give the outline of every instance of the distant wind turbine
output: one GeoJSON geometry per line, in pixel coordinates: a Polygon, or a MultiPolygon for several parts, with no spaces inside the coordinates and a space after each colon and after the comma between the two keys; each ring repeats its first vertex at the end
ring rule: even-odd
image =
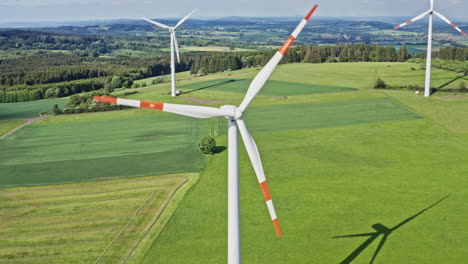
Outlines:
{"type": "Polygon", "coordinates": [[[178,63],[180,63],[180,59],[179,50],[178,44],[175,32],[176,29],[180,26],[191,16],[199,9],[194,9],[193,11],[182,19],[173,27],[168,26],[158,22],[146,18],[142,18],[145,20],[159,27],[169,30],[171,37],[171,89],[171,93],[172,97],[176,97],[176,85],[175,64],[175,57],[174,53],[178,54],[177,55],[177,59],[178,63]]]}
{"type": "Polygon", "coordinates": [[[313,14],[318,6],[315,5],[292,33],[288,39],[270,60],[256,76],[251,83],[243,100],[239,107],[231,105],[225,105],[217,108],[202,106],[196,106],[143,101],[120,98],[101,96],[95,96],[94,100],[100,102],[136,107],[152,109],[195,118],[208,118],[225,117],[228,121],[228,264],[241,264],[240,245],[239,178],[238,141],[238,131],[242,138],[265,199],[267,207],[275,229],[277,236],[281,236],[281,232],[280,227],[266,180],[265,174],[261,160],[260,154],[254,139],[248,130],[243,119],[244,112],[263,87],[283,57],[294,42],[313,14]]]}
{"type": "Polygon", "coordinates": [[[432,40],[433,14],[434,14],[447,23],[453,27],[462,34],[465,35],[467,34],[449,20],[443,15],[439,13],[434,10],[434,0],[430,0],[430,9],[427,11],[404,23],[394,28],[395,30],[421,19],[429,15],[428,43],[427,50],[426,72],[425,89],[424,96],[429,98],[430,94],[431,74],[432,49],[432,40]]]}

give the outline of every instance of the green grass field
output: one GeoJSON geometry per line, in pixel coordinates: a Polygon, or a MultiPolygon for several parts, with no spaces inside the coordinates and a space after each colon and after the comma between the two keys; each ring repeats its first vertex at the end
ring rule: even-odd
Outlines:
{"type": "Polygon", "coordinates": [[[9,103],[0,103],[0,120],[4,120],[24,118],[30,118],[39,116],[40,112],[45,112],[52,113],[52,108],[54,104],[58,104],[61,109],[65,106],[68,99],[64,98],[58,99],[50,99],[34,101],[29,102],[9,103]]]}
{"type": "MultiPolygon", "coordinates": [[[[259,186],[242,144],[240,156],[242,254],[244,263],[369,263],[375,253],[375,263],[464,263],[467,253],[468,233],[465,228],[468,217],[468,183],[465,179],[468,171],[468,96],[436,95],[428,99],[406,91],[369,90],[378,76],[391,85],[411,84],[424,81],[424,73],[416,64],[400,63],[342,63],[337,64],[301,64],[281,65],[245,114],[246,123],[257,141],[283,232],[283,238],[276,238],[259,186]],[[339,237],[366,233],[362,236],[339,237]],[[387,233],[389,239],[380,242],[387,233]]],[[[211,122],[144,110],[126,110],[115,112],[61,116],[37,121],[0,142],[0,186],[42,185],[171,173],[194,172],[201,169],[200,180],[186,195],[173,215],[138,247],[123,242],[101,260],[106,263],[118,263],[126,250],[137,250],[129,263],[226,263],[227,150],[205,159],[193,148],[198,139],[211,133],[211,122]]],[[[139,91],[130,98],[196,105],[193,99],[206,100],[207,105],[239,104],[249,83],[258,70],[251,69],[194,77],[182,72],[178,87],[193,92],[174,98],[165,95],[171,84],[165,83],[126,91],[139,91]]],[[[26,253],[9,253],[3,258],[18,262],[52,261],[46,255],[56,253],[71,261],[94,262],[103,245],[96,243],[96,249],[72,241],[49,251],[41,251],[39,246],[29,247],[24,236],[18,235],[18,240],[0,238],[0,243],[18,243],[26,253]],[[76,251],[65,251],[68,245],[76,251]],[[72,253],[86,251],[83,255],[72,253]]],[[[458,77],[455,73],[435,69],[433,83],[442,85],[458,77]]],[[[225,129],[226,119],[215,119],[218,145],[226,146],[225,129]]],[[[125,205],[138,206],[150,192],[150,188],[143,193],[129,191],[135,197],[125,199],[125,205]]],[[[33,208],[31,214],[48,212],[49,205],[41,207],[42,197],[38,207],[14,201],[4,203],[33,208]]],[[[71,196],[56,205],[67,214],[72,208],[59,207],[67,202],[80,204],[86,196],[71,196]]],[[[91,240],[97,235],[84,227],[83,236],[76,232],[76,241],[91,240]]],[[[41,243],[44,233],[38,228],[27,232],[41,243]]],[[[55,187],[1,188],[3,192],[55,187]]],[[[108,181],[75,184],[87,189],[108,181]]],[[[63,219],[64,227],[74,220],[63,219]]],[[[29,221],[29,215],[25,214],[21,221],[29,221]]],[[[20,215],[23,209],[15,209],[20,215]]]]}
{"type": "Polygon", "coordinates": [[[155,172],[160,173],[192,172],[197,171],[203,164],[203,157],[195,149],[196,142],[202,137],[208,135],[210,130],[208,122],[172,115],[154,113],[151,115],[138,117],[138,110],[135,117],[102,120],[98,122],[91,120],[101,114],[87,114],[92,118],[79,122],[71,123],[66,121],[74,120],[75,116],[65,116],[52,121],[30,125],[23,128],[1,142],[0,163],[0,169],[2,173],[0,180],[0,186],[37,185],[87,181],[95,179],[108,178],[119,178],[150,175],[155,172]]]}
{"type": "Polygon", "coordinates": [[[25,188],[0,188],[0,248],[0,262],[5,263],[12,261],[16,263],[109,263],[136,261],[141,258],[140,250],[148,247],[148,241],[160,231],[185,193],[196,180],[197,176],[193,174],[177,174],[119,180],[101,181],[83,184],[73,184],[25,188]]]}
{"type": "MultiPolygon", "coordinates": [[[[278,81],[269,81],[259,95],[270,96],[279,96],[302,95],[321,93],[352,91],[357,89],[334,86],[316,85],[297,83],[278,81]]],[[[245,94],[250,84],[251,80],[249,79],[218,79],[214,80],[187,85],[183,85],[179,87],[184,93],[193,94],[195,95],[197,91],[206,90],[241,93],[245,94]]]]}
{"type": "MultiPolygon", "coordinates": [[[[333,111],[341,105],[337,103],[321,110],[322,120],[328,119],[329,124],[323,123],[312,129],[301,129],[293,124],[302,112],[290,117],[291,129],[278,132],[273,129],[254,134],[261,152],[272,194],[283,230],[283,238],[276,238],[257,182],[245,152],[241,156],[241,217],[243,261],[247,263],[351,263],[369,263],[383,235],[382,230],[390,229],[403,222],[403,226],[394,231],[377,254],[376,263],[438,263],[463,263],[467,252],[464,245],[468,239],[468,232],[463,231],[468,213],[466,202],[468,183],[465,179],[468,168],[468,141],[451,132],[451,126],[443,126],[432,121],[431,116],[421,111],[416,113],[408,109],[418,109],[412,103],[402,107],[394,113],[404,112],[402,121],[362,123],[352,115],[348,114],[349,124],[337,124],[333,111]],[[380,232],[380,237],[374,237],[375,241],[368,241],[369,237],[332,238],[340,235],[380,232]],[[447,195],[451,196],[416,217],[410,218],[447,195]]],[[[146,256],[144,263],[222,263],[226,261],[226,177],[219,177],[226,174],[227,155],[223,153],[212,159],[201,175],[201,180],[183,203],[146,256]]],[[[423,105],[425,99],[406,92],[398,95],[423,105]]],[[[354,112],[351,106],[347,112],[354,112]]],[[[256,123],[249,120],[254,128],[256,123]]],[[[268,115],[266,106],[264,115],[268,115]]]]}

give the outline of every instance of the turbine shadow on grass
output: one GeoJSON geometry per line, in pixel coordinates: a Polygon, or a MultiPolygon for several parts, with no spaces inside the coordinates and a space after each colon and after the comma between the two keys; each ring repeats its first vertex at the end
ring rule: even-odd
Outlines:
{"type": "Polygon", "coordinates": [[[464,79],[466,76],[464,75],[462,76],[458,76],[452,80],[449,81],[443,84],[439,87],[435,89],[432,89],[432,93],[430,94],[434,94],[436,93],[442,89],[446,87],[452,83],[460,79],[464,79]]]}
{"type": "Polygon", "coordinates": [[[187,94],[198,91],[211,88],[218,86],[220,86],[231,83],[241,81],[241,79],[235,80],[237,79],[231,79],[229,80],[228,80],[218,83],[202,87],[185,92],[183,93],[186,94],[187,94]]]}
{"type": "Polygon", "coordinates": [[[370,237],[365,241],[341,262],[339,264],[347,264],[352,262],[356,258],[375,240],[381,235],[383,236],[378,246],[371,259],[370,264],[374,263],[377,256],[381,250],[389,236],[396,230],[438,204],[449,197],[451,195],[447,195],[441,199],[424,209],[410,217],[404,220],[398,224],[391,228],[387,227],[383,224],[379,223],[372,225],[372,227],[376,232],[356,234],[337,236],[331,238],[338,238],[361,237],[370,237]]]}

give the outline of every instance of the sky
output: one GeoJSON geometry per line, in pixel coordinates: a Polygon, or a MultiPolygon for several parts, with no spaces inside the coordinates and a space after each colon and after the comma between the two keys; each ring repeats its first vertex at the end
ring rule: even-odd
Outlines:
{"type": "MultiPolygon", "coordinates": [[[[137,19],[141,17],[162,18],[177,18],[185,15],[195,8],[200,8],[193,18],[208,18],[230,16],[256,16],[260,17],[277,16],[303,16],[316,3],[320,4],[316,16],[349,17],[390,16],[416,16],[429,8],[429,0],[174,0],[170,1],[154,0],[0,0],[0,22],[39,21],[63,21],[84,20],[130,18],[137,19]]],[[[452,19],[461,18],[468,19],[468,0],[435,0],[435,9],[452,19]]]]}

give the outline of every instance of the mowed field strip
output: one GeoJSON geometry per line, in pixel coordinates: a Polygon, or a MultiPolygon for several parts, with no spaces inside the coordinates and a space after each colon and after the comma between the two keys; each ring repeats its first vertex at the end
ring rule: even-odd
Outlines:
{"type": "Polygon", "coordinates": [[[181,200],[185,193],[198,178],[197,174],[177,174],[119,180],[100,181],[89,183],[34,187],[4,188],[0,190],[0,263],[118,263],[136,261],[143,254],[139,252],[149,246],[148,242],[155,238],[181,200]]]}

